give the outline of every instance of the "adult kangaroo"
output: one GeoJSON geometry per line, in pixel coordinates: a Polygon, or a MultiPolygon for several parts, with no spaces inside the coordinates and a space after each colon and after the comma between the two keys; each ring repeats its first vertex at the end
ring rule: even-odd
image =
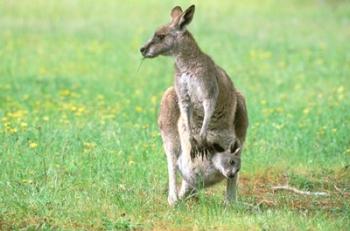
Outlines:
{"type": "MultiPolygon", "coordinates": [[[[190,32],[186,29],[188,24],[192,21],[196,6],[192,5],[183,12],[178,5],[171,10],[171,22],[159,28],[151,39],[139,50],[145,58],[153,58],[159,55],[171,56],[175,58],[175,86],[167,89],[162,98],[158,123],[160,128],[168,163],[169,185],[168,203],[172,206],[178,199],[176,184],[176,163],[181,151],[189,166],[197,153],[203,153],[211,149],[212,144],[217,143],[226,150],[235,139],[239,139],[242,146],[244,142],[248,125],[248,119],[244,96],[237,91],[226,72],[215,64],[213,60],[200,49],[190,32]]],[[[238,174],[228,184],[236,186],[238,174]]]]}

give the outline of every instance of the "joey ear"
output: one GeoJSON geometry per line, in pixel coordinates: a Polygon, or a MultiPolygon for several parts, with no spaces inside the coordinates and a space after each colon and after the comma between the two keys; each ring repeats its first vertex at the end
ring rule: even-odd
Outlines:
{"type": "Polygon", "coordinates": [[[226,150],[217,143],[213,143],[213,145],[212,145],[214,150],[217,152],[223,152],[226,150]]]}
{"type": "Polygon", "coordinates": [[[232,154],[236,155],[240,153],[241,148],[241,144],[240,144],[239,140],[237,140],[233,141],[230,145],[230,150],[231,154],[232,154]]]}
{"type": "Polygon", "coordinates": [[[174,20],[182,14],[183,12],[180,6],[176,6],[171,10],[171,14],[170,14],[173,20],[174,20]]]}
{"type": "Polygon", "coordinates": [[[183,30],[192,20],[194,15],[195,9],[195,5],[191,5],[185,12],[183,12],[178,21],[177,24],[178,29],[183,30]]]}

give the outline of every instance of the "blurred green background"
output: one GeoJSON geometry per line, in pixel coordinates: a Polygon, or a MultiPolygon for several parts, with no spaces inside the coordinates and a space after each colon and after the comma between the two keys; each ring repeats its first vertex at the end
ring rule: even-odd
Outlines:
{"type": "Polygon", "coordinates": [[[220,1],[118,1],[64,0],[60,1],[28,0],[18,1],[2,0],[0,7],[0,229],[67,230],[169,229],[274,230],[345,230],[349,226],[350,206],[349,202],[350,182],[350,123],[350,2],[343,0],[300,0],[280,1],[276,0],[220,1]],[[247,100],[250,122],[248,137],[243,156],[239,203],[229,208],[222,206],[224,183],[199,193],[198,200],[182,202],[174,208],[169,208],[166,201],[167,172],[163,149],[156,122],[161,95],[173,82],[173,59],[163,57],[141,62],[140,48],[159,26],[169,22],[171,9],[177,4],[185,8],[192,4],[196,4],[196,13],[189,28],[201,48],[229,73],[237,88],[243,92],[247,100]],[[312,198],[284,193],[272,193],[271,185],[287,183],[304,190],[327,191],[332,196],[325,198],[312,198]]]}

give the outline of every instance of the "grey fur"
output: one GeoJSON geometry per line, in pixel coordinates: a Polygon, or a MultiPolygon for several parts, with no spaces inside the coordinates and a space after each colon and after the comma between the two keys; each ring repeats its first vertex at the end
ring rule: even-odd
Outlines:
{"type": "MultiPolygon", "coordinates": [[[[189,7],[184,13],[180,7],[176,5],[171,12],[172,19],[170,23],[159,28],[151,39],[140,50],[143,56],[147,58],[153,58],[159,55],[171,56],[175,58],[175,86],[167,89],[163,96],[158,121],[168,162],[169,186],[168,202],[172,205],[179,199],[176,188],[176,163],[180,153],[182,157],[189,166],[193,166],[196,158],[198,158],[196,151],[201,150],[209,150],[214,142],[226,148],[237,139],[244,144],[248,122],[245,100],[242,94],[236,90],[232,82],[226,72],[214,63],[210,57],[201,51],[190,32],[186,31],[186,26],[191,22],[194,12],[194,6],[189,7]]],[[[230,180],[227,187],[231,189],[236,185],[237,179],[230,180]]],[[[186,180],[182,183],[186,185],[186,180]]]]}

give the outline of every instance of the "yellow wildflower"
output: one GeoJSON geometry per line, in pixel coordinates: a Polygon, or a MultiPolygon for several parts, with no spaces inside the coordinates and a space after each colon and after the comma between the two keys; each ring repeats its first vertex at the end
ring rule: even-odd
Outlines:
{"type": "Polygon", "coordinates": [[[17,110],[19,111],[11,112],[9,113],[8,116],[13,118],[16,119],[20,119],[24,117],[27,113],[26,111],[22,110],[17,110]]]}
{"type": "Polygon", "coordinates": [[[91,151],[92,150],[96,147],[96,143],[92,142],[84,142],[84,152],[91,151]]]}
{"type": "Polygon", "coordinates": [[[66,89],[62,90],[60,92],[61,97],[62,96],[69,96],[71,94],[70,90],[66,89]]]}
{"type": "Polygon", "coordinates": [[[143,111],[143,108],[139,106],[136,106],[135,111],[140,113],[141,112],[143,111]]]}
{"type": "Polygon", "coordinates": [[[320,66],[324,64],[324,63],[323,59],[320,59],[320,58],[316,60],[315,63],[316,65],[320,65],[320,66]]]}
{"type": "Polygon", "coordinates": [[[121,190],[126,190],[126,186],[124,184],[120,184],[118,185],[121,190]]]}
{"type": "Polygon", "coordinates": [[[12,134],[17,132],[17,128],[9,128],[7,129],[10,134],[12,134]]]}
{"type": "Polygon", "coordinates": [[[310,108],[305,108],[303,111],[303,112],[305,115],[309,114],[310,110],[310,108]]]}
{"type": "Polygon", "coordinates": [[[20,125],[22,128],[27,128],[28,124],[24,122],[21,122],[20,125]]]}
{"type": "Polygon", "coordinates": [[[10,128],[11,126],[9,122],[5,122],[3,123],[5,128],[10,128]]]}
{"type": "Polygon", "coordinates": [[[283,127],[284,129],[284,124],[279,124],[273,123],[272,126],[278,130],[282,129],[283,127]]]}
{"type": "Polygon", "coordinates": [[[286,63],[284,61],[280,61],[279,63],[278,61],[278,67],[283,68],[287,67],[286,66],[286,63]]]}
{"type": "Polygon", "coordinates": [[[71,105],[70,109],[73,113],[74,112],[77,110],[77,107],[74,105],[71,105]]]}
{"type": "Polygon", "coordinates": [[[281,107],[277,107],[275,110],[277,111],[275,112],[282,113],[284,112],[284,109],[281,107]]]}
{"type": "Polygon", "coordinates": [[[294,87],[294,90],[298,90],[301,89],[301,85],[300,84],[296,84],[294,87]]]}
{"type": "Polygon", "coordinates": [[[156,105],[157,101],[157,97],[156,96],[152,96],[151,99],[151,103],[154,105],[156,105]]]}
{"type": "Polygon", "coordinates": [[[33,180],[29,179],[24,179],[21,181],[25,184],[32,184],[33,182],[33,180]]]}
{"type": "Polygon", "coordinates": [[[337,88],[337,93],[342,93],[344,91],[344,87],[342,86],[341,86],[337,88]]]}
{"type": "Polygon", "coordinates": [[[35,149],[38,145],[38,144],[34,142],[30,142],[29,145],[30,148],[35,149]]]}
{"type": "Polygon", "coordinates": [[[321,136],[325,134],[325,130],[322,126],[319,130],[318,134],[321,135],[321,136]]]}
{"type": "Polygon", "coordinates": [[[260,55],[260,59],[265,60],[270,59],[272,57],[272,53],[268,51],[261,51],[260,55]]]}
{"type": "Polygon", "coordinates": [[[48,70],[44,67],[40,67],[39,72],[39,76],[42,77],[47,75],[48,74],[48,70]]]}
{"type": "Polygon", "coordinates": [[[97,99],[101,101],[105,100],[104,99],[104,96],[99,94],[98,96],[97,94],[97,99]]]}
{"type": "Polygon", "coordinates": [[[142,92],[138,89],[136,90],[135,90],[134,94],[138,96],[141,95],[142,92]]]}

